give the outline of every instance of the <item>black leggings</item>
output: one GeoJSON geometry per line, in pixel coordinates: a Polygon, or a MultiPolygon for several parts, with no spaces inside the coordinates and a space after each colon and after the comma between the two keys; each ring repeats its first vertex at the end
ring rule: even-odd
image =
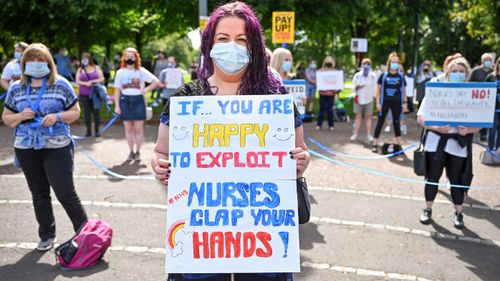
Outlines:
{"type": "Polygon", "coordinates": [[[91,134],[91,112],[94,118],[94,132],[97,133],[99,132],[99,124],[100,122],[99,109],[94,109],[93,104],[93,100],[87,96],[80,95],[79,98],[81,104],[83,108],[86,127],[87,129],[87,134],[91,134]]]}
{"type": "Polygon", "coordinates": [[[73,149],[72,144],[65,147],[56,149],[43,149],[39,150],[29,149],[15,149],[15,153],[25,175],[32,197],[34,209],[37,221],[39,225],[39,237],[43,240],[55,237],[56,232],[55,223],[50,194],[50,187],[51,185],[57,198],[65,210],[71,221],[76,232],[87,219],[87,215],[75,190],[73,179],[73,149]]]}
{"type": "Polygon", "coordinates": [[[379,117],[376,126],[374,136],[374,138],[378,139],[380,135],[384,122],[389,110],[390,109],[392,113],[393,125],[396,138],[401,136],[400,121],[400,117],[402,110],[402,106],[400,101],[384,101],[381,110],[381,115],[379,112],[379,117]]]}
{"type": "MultiPolygon", "coordinates": [[[[443,172],[444,168],[446,168],[446,174],[451,184],[457,185],[461,185],[460,177],[466,162],[466,158],[454,156],[444,152],[442,159],[434,159],[436,152],[426,152],[426,157],[427,173],[426,177],[428,182],[438,182],[443,172]]],[[[462,205],[467,189],[461,188],[451,187],[451,194],[452,200],[455,205],[462,205]]],[[[434,201],[438,191],[438,186],[427,184],[425,186],[425,197],[426,201],[434,201]]]]}

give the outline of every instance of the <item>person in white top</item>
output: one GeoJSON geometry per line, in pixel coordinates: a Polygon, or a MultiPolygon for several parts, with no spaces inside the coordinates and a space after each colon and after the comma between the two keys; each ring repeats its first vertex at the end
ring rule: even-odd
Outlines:
{"type": "Polygon", "coordinates": [[[114,82],[115,92],[114,96],[115,104],[115,113],[119,115],[124,124],[125,134],[130,150],[127,160],[132,161],[140,161],[140,150],[144,137],[143,128],[146,117],[146,107],[144,94],[153,90],[158,86],[159,80],[150,72],[141,66],[141,60],[140,55],[135,48],[126,48],[121,59],[121,68],[117,71],[114,82]],[[149,83],[149,86],[145,87],[145,83],[149,83]]]}
{"type": "Polygon", "coordinates": [[[372,118],[374,106],[374,99],[376,95],[377,77],[371,69],[371,60],[365,57],[362,61],[362,70],[355,74],[353,80],[353,86],[355,90],[355,94],[353,106],[353,110],[356,115],[354,132],[350,139],[352,141],[356,140],[361,126],[363,112],[365,116],[365,123],[368,142],[373,142],[373,136],[371,135],[372,125],[372,118]]]}
{"type": "MultiPolygon", "coordinates": [[[[450,183],[456,185],[470,186],[472,179],[472,139],[473,133],[479,131],[479,128],[469,128],[462,126],[453,127],[449,126],[424,126],[426,111],[427,111],[426,98],[424,97],[422,104],[417,114],[419,123],[425,128],[427,132],[424,141],[424,147],[426,162],[426,180],[429,182],[438,183],[444,169],[446,168],[446,173],[450,183]]],[[[445,82],[466,82],[470,74],[470,68],[468,62],[463,58],[457,58],[449,63],[445,76],[445,82]]],[[[464,227],[462,207],[467,188],[451,187],[451,195],[455,210],[455,216],[453,222],[455,227],[460,229],[464,227]]],[[[426,224],[431,223],[432,209],[433,203],[438,191],[437,185],[425,184],[425,194],[426,206],[420,218],[421,223],[426,224]]]]}
{"type": "Polygon", "coordinates": [[[5,67],[2,73],[1,80],[0,82],[3,89],[7,91],[13,83],[21,78],[21,71],[20,62],[22,54],[28,46],[28,44],[24,42],[19,42],[14,45],[15,50],[14,55],[14,60],[10,61],[5,67]]]}

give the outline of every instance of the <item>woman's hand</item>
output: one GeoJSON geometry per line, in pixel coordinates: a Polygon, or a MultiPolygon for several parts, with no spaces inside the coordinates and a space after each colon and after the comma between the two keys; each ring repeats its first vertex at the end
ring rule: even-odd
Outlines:
{"type": "Polygon", "coordinates": [[[470,133],[468,128],[463,126],[457,126],[458,132],[459,135],[464,136],[465,136],[470,133]]]}
{"type": "Polygon", "coordinates": [[[380,103],[377,103],[376,108],[379,113],[381,111],[381,107],[380,103]]]}
{"type": "Polygon", "coordinates": [[[56,114],[52,113],[53,114],[48,114],[43,117],[42,121],[42,125],[46,127],[50,127],[54,125],[57,122],[58,118],[56,114]]]}
{"type": "Polygon", "coordinates": [[[448,133],[451,128],[451,126],[433,126],[429,128],[429,129],[437,132],[443,134],[448,134],[448,133]]]}
{"type": "Polygon", "coordinates": [[[297,178],[302,177],[302,176],[308,165],[310,160],[310,155],[308,151],[300,147],[298,147],[290,151],[291,158],[296,160],[296,162],[297,178]]]}
{"type": "Polygon", "coordinates": [[[115,106],[114,111],[117,115],[121,115],[121,109],[118,104],[115,103],[115,106]]]}
{"type": "Polygon", "coordinates": [[[18,113],[20,117],[21,121],[29,120],[34,118],[35,116],[35,112],[32,111],[31,108],[27,107],[22,112],[18,113]]]}
{"type": "Polygon", "coordinates": [[[170,176],[171,168],[171,164],[169,160],[157,155],[155,155],[151,160],[151,166],[155,174],[155,178],[162,184],[168,186],[168,181],[170,176]]]}

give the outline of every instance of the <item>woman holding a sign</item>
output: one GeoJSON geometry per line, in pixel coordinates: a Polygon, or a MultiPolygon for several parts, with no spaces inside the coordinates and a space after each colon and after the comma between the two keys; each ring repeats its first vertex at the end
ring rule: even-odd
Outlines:
{"type": "Polygon", "coordinates": [[[401,139],[400,116],[404,107],[406,112],[407,101],[404,74],[399,72],[400,64],[400,59],[396,53],[391,53],[388,58],[386,65],[389,67],[389,71],[381,75],[378,80],[378,83],[376,99],[376,105],[379,116],[375,130],[373,144],[372,152],[378,152],[378,141],[384,122],[389,110],[391,110],[393,119],[393,124],[397,146],[396,151],[401,150],[401,139]]]}
{"type": "MultiPolygon", "coordinates": [[[[454,185],[470,186],[472,179],[472,146],[473,134],[479,130],[479,128],[469,128],[462,126],[453,127],[449,126],[425,126],[425,120],[428,109],[426,105],[426,101],[430,97],[424,97],[422,104],[417,114],[419,123],[424,126],[427,132],[423,141],[426,161],[426,173],[425,177],[428,182],[438,183],[444,169],[446,168],[446,173],[450,183],[454,185]]],[[[445,82],[461,83],[466,82],[470,74],[470,68],[468,62],[463,58],[459,58],[451,61],[445,74],[445,82]]],[[[467,188],[451,187],[451,195],[455,210],[455,214],[453,222],[455,227],[460,229],[464,227],[462,207],[467,188]]],[[[424,224],[430,223],[432,219],[432,209],[433,203],[438,191],[437,185],[425,184],[425,194],[426,206],[420,218],[420,222],[424,224]]]]}
{"type": "MultiPolygon", "coordinates": [[[[286,93],[285,89],[280,83],[269,71],[267,65],[262,30],[258,18],[248,5],[240,2],[235,2],[221,6],[213,12],[202,36],[201,53],[203,64],[199,70],[199,80],[188,83],[175,92],[172,96],[192,96],[195,101],[195,96],[214,95],[218,96],[233,95],[278,95],[286,93]]],[[[169,157],[169,144],[170,132],[175,139],[175,130],[180,128],[169,128],[170,120],[170,106],[172,99],[167,102],[162,114],[157,139],[151,164],[157,178],[163,185],[168,185],[170,176],[171,164],[169,157]]],[[[219,280],[252,281],[276,280],[289,281],[294,279],[291,273],[245,273],[231,274],[209,273],[211,269],[207,267],[205,273],[185,273],[169,274],[168,281],[188,280],[213,281],[219,280]]],[[[294,116],[295,130],[292,131],[295,144],[295,148],[290,151],[290,157],[296,161],[297,178],[302,176],[310,160],[310,157],[303,139],[303,126],[297,111],[295,109],[294,116]]],[[[259,272],[258,268],[252,268],[247,271],[259,272]]],[[[204,117],[199,118],[210,118],[210,116],[204,117]]]]}
{"type": "MultiPolygon", "coordinates": [[[[324,116],[326,113],[328,116],[328,122],[329,130],[333,132],[334,126],[334,103],[335,97],[341,90],[319,90],[320,99],[319,100],[319,110],[317,123],[316,130],[320,130],[323,122],[324,116]]],[[[317,72],[330,71],[335,71],[336,63],[332,56],[327,56],[324,60],[322,66],[317,72]]]]}
{"type": "Polygon", "coordinates": [[[146,116],[146,107],[144,94],[156,88],[159,83],[158,79],[150,72],[141,66],[141,60],[139,52],[134,48],[128,48],[124,50],[121,60],[121,68],[117,71],[114,82],[115,92],[114,96],[115,104],[115,113],[120,115],[120,119],[124,122],[125,134],[130,151],[127,161],[140,161],[140,150],[144,137],[143,127],[146,116]],[[145,88],[145,83],[151,84],[145,88]]]}

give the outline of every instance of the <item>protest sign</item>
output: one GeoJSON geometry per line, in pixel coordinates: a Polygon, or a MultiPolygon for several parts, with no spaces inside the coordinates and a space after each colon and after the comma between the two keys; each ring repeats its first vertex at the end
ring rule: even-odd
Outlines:
{"type": "Polygon", "coordinates": [[[295,16],[295,12],[280,12],[276,11],[272,13],[272,43],[294,43],[294,32],[295,16]]]}
{"type": "Polygon", "coordinates": [[[493,124],[496,96],[496,83],[438,83],[430,82],[426,84],[424,113],[426,126],[461,126],[481,128],[491,128],[493,124]]]}
{"type": "Polygon", "coordinates": [[[300,268],[296,184],[296,163],[288,154],[295,146],[294,112],[292,95],[264,95],[260,96],[204,96],[174,97],[170,98],[169,154],[172,171],[168,186],[166,272],[173,273],[291,272],[298,272],[300,268]]]}
{"type": "Polygon", "coordinates": [[[414,78],[406,76],[405,77],[405,81],[406,93],[407,97],[413,97],[414,95],[414,78]]]}
{"type": "Polygon", "coordinates": [[[299,114],[304,115],[305,113],[305,107],[304,100],[306,96],[306,89],[305,80],[301,79],[302,80],[284,80],[283,83],[285,87],[289,94],[292,94],[294,101],[295,104],[299,113],[299,114]]]}
{"type": "Polygon", "coordinates": [[[317,89],[320,90],[342,90],[344,87],[344,76],[343,71],[339,71],[335,70],[337,71],[318,71],[316,72],[317,78],[317,89]]]}
{"type": "Polygon", "coordinates": [[[210,18],[207,16],[200,16],[199,19],[199,25],[200,31],[204,31],[204,30],[206,27],[210,18]]]}
{"type": "Polygon", "coordinates": [[[182,86],[183,79],[181,70],[174,68],[169,68],[167,69],[166,70],[165,81],[162,82],[166,84],[166,89],[176,89],[182,86]]]}
{"type": "Polygon", "coordinates": [[[351,41],[351,52],[367,52],[368,46],[368,42],[366,38],[352,38],[351,41]]]}

